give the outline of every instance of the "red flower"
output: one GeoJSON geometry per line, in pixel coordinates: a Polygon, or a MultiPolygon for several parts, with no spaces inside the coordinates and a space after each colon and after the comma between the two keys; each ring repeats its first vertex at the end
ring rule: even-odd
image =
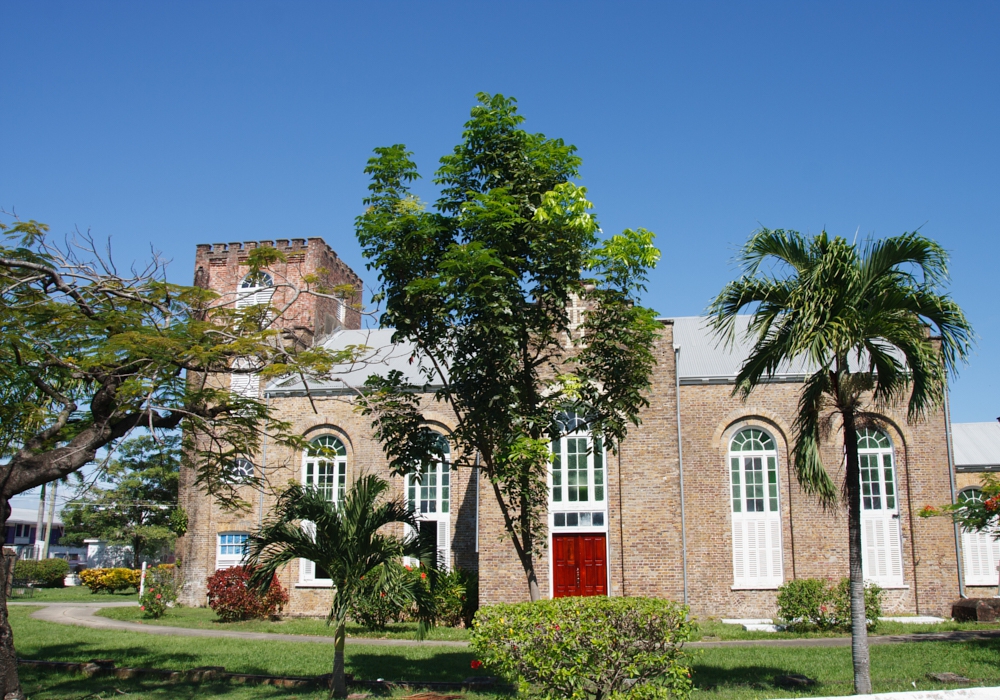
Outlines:
{"type": "Polygon", "coordinates": [[[145,606],[140,606],[140,610],[143,611],[145,611],[145,606]]]}
{"type": "Polygon", "coordinates": [[[1000,508],[1000,496],[995,496],[988,499],[984,502],[984,508],[989,512],[994,512],[1000,508]]]}
{"type": "Polygon", "coordinates": [[[156,594],[156,599],[161,599],[161,594],[156,594]]]}
{"type": "Polygon", "coordinates": [[[407,571],[412,571],[412,567],[408,565],[405,566],[405,567],[407,571]]]}
{"type": "Polygon", "coordinates": [[[421,579],[426,579],[426,573],[421,572],[421,579]]]}
{"type": "Polygon", "coordinates": [[[472,660],[470,664],[471,668],[474,669],[478,669],[482,667],[482,662],[478,660],[472,660]]]}
{"type": "Polygon", "coordinates": [[[558,625],[554,625],[554,629],[557,631],[559,631],[561,629],[559,625],[557,624],[558,625]]]}

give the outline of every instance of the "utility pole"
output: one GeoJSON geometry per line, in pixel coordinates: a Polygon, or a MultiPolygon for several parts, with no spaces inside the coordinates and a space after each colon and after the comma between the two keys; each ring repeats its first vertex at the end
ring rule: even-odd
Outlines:
{"type": "Polygon", "coordinates": [[[44,514],[44,509],[46,498],[46,484],[42,484],[41,489],[38,509],[37,522],[35,533],[35,537],[33,558],[40,561],[42,557],[41,546],[41,539],[43,530],[44,514]]]}
{"type": "Polygon", "coordinates": [[[44,538],[42,559],[47,559],[49,552],[49,544],[51,537],[57,493],[58,481],[53,481],[53,486],[51,499],[49,506],[44,538]]]}

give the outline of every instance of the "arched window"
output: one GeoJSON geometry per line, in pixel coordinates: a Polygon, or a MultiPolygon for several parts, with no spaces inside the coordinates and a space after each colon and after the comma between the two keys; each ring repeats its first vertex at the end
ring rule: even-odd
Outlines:
{"type": "Polygon", "coordinates": [[[346,487],[346,448],[340,440],[331,435],[321,435],[310,442],[310,445],[306,452],[303,469],[303,485],[319,490],[330,502],[339,503],[344,499],[346,487]]]}
{"type": "Polygon", "coordinates": [[[248,533],[244,532],[224,532],[217,535],[217,559],[216,568],[219,569],[227,568],[241,564],[246,553],[246,549],[248,540],[248,533]]]}
{"type": "Polygon", "coordinates": [[[550,503],[557,508],[603,504],[606,500],[605,489],[605,457],[602,441],[599,436],[592,437],[585,418],[572,411],[560,413],[555,420],[552,454],[550,503]]]}
{"type": "Polygon", "coordinates": [[[251,306],[269,304],[274,292],[273,278],[270,274],[261,271],[256,273],[250,273],[243,278],[238,286],[235,307],[238,309],[251,306]]]}
{"type": "Polygon", "coordinates": [[[407,475],[406,480],[407,505],[411,512],[415,513],[420,525],[421,533],[430,538],[435,544],[438,566],[447,571],[450,567],[450,480],[451,476],[450,461],[450,445],[446,437],[438,434],[439,461],[421,467],[417,473],[407,475]]]}
{"type": "Polygon", "coordinates": [[[734,574],[734,588],[753,589],[777,588],[783,581],[777,454],[773,438],[766,432],[758,428],[747,428],[738,432],[731,440],[729,448],[734,574]]]}
{"type": "Polygon", "coordinates": [[[234,484],[240,484],[253,480],[254,476],[254,466],[252,462],[245,458],[237,458],[228,465],[225,475],[227,481],[234,484]]]}
{"type": "MultiPolygon", "coordinates": [[[[962,544],[965,581],[966,585],[975,586],[997,586],[1000,579],[997,568],[1000,563],[1000,542],[985,532],[970,531],[963,528],[962,537],[962,544]]],[[[983,500],[982,491],[978,488],[973,487],[962,490],[958,495],[959,504],[981,503],[983,500]]]]}
{"type": "Polygon", "coordinates": [[[873,581],[884,587],[903,587],[902,547],[893,446],[887,434],[870,426],[857,430],[861,484],[863,568],[865,579],[873,581]]]}

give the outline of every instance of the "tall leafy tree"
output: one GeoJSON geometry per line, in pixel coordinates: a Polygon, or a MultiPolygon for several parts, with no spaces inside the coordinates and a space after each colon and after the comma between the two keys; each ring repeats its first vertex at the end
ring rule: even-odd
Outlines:
{"type": "Polygon", "coordinates": [[[793,358],[806,357],[816,369],[804,382],[795,425],[794,466],[798,482],[826,506],[834,506],[839,492],[820,459],[821,426],[831,414],[839,415],[846,456],[844,491],[848,513],[852,648],[856,693],[871,693],[862,568],[861,521],[861,488],[857,428],[878,422],[879,411],[906,402],[908,421],[916,421],[943,401],[947,377],[969,353],[974,334],[959,306],[940,290],[948,278],[946,253],[938,244],[914,232],[858,245],[824,233],[810,238],[793,231],[761,229],[748,240],[739,257],[744,275],[724,288],[711,305],[712,323],[719,336],[733,340],[738,313],[750,312],[747,336],[754,344],[737,377],[734,393],[745,398],[793,358]]]}
{"type": "Polygon", "coordinates": [[[416,601],[421,611],[431,607],[422,587],[412,579],[401,583],[393,570],[404,556],[422,559],[433,570],[433,549],[426,540],[415,537],[403,539],[386,532],[386,527],[405,523],[415,532],[419,523],[400,499],[387,500],[388,483],[374,475],[365,475],[350,486],[341,505],[332,503],[318,490],[296,484],[288,488],[280,497],[268,522],[249,538],[247,565],[253,569],[252,584],[264,590],[270,586],[276,572],[296,558],[310,560],[330,577],[334,584],[328,621],[335,628],[335,650],[331,691],[335,697],[347,697],[344,657],[347,618],[365,592],[364,578],[377,581],[372,590],[387,592],[399,606],[416,601]]]}
{"type": "Polygon", "coordinates": [[[177,536],[183,534],[186,528],[186,516],[177,504],[181,452],[180,437],[174,433],[156,437],[147,434],[126,439],[117,448],[112,459],[100,472],[96,484],[82,483],[78,489],[78,496],[62,511],[65,533],[60,543],[80,547],[86,538],[97,538],[113,545],[125,545],[131,548],[133,569],[139,567],[144,556],[153,557],[172,546],[177,536]]]}
{"type": "MultiPolygon", "coordinates": [[[[197,469],[197,482],[224,503],[239,506],[238,494],[226,477],[234,459],[255,453],[265,433],[283,444],[298,445],[302,442],[257,399],[231,393],[219,374],[257,370],[265,377],[296,372],[309,375],[328,372],[338,358],[304,345],[279,326],[281,310],[255,306],[239,309],[208,290],[167,283],[162,265],[155,258],[148,268],[122,272],[84,235],[61,247],[49,241],[45,224],[8,217],[0,223],[0,528],[7,521],[11,497],[79,470],[138,427],[155,433],[181,428],[186,437],[185,452],[188,466],[197,469]]],[[[4,600],[0,600],[0,696],[23,698],[16,669],[16,657],[4,600]]],[[[262,268],[282,255],[279,251],[262,247],[251,254],[250,270],[262,268]]]]}
{"type": "MultiPolygon", "coordinates": [[[[658,327],[653,311],[636,303],[648,273],[660,257],[648,230],[628,230],[603,240],[584,188],[574,184],[581,161],[572,145],[523,130],[513,98],[480,93],[459,145],[441,159],[435,181],[441,194],[431,211],[410,192],[409,184],[420,176],[404,145],[377,148],[365,171],[372,176],[364,214],[357,219],[357,234],[370,269],[377,270],[381,287],[375,299],[386,304],[380,323],[395,330],[394,341],[411,343],[425,382],[434,388],[434,400],[450,406],[458,420],[451,438],[460,453],[455,465],[477,466],[490,482],[507,531],[524,570],[530,599],[540,598],[534,559],[545,546],[543,522],[554,417],[568,406],[586,417],[592,432],[614,448],[638,421],[654,360],[652,350],[658,327]],[[586,308],[580,319],[569,316],[572,302],[586,308]]],[[[419,386],[408,384],[400,372],[370,380],[366,408],[395,472],[404,473],[436,460],[437,437],[425,424],[419,386]]]]}

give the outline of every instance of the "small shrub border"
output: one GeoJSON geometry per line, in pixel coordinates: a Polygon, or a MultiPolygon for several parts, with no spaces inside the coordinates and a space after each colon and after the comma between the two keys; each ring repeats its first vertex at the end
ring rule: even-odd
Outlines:
{"type": "Polygon", "coordinates": [[[220,569],[207,578],[209,605],[222,622],[275,618],[289,601],[289,595],[275,576],[266,594],[262,595],[249,585],[251,570],[243,566],[237,566],[225,569],[220,569]]]}
{"type": "MultiPolygon", "coordinates": [[[[777,601],[779,618],[789,630],[798,632],[816,629],[849,631],[851,626],[850,579],[845,577],[835,584],[821,579],[797,579],[784,584],[778,590],[777,601]]],[[[881,587],[874,583],[866,583],[865,588],[865,605],[868,632],[876,631],[881,616],[885,593],[881,587]]]]}
{"type": "Polygon", "coordinates": [[[138,590],[142,571],[124,568],[96,568],[81,571],[79,575],[82,584],[88,587],[92,593],[114,593],[130,589],[138,590]]]}

